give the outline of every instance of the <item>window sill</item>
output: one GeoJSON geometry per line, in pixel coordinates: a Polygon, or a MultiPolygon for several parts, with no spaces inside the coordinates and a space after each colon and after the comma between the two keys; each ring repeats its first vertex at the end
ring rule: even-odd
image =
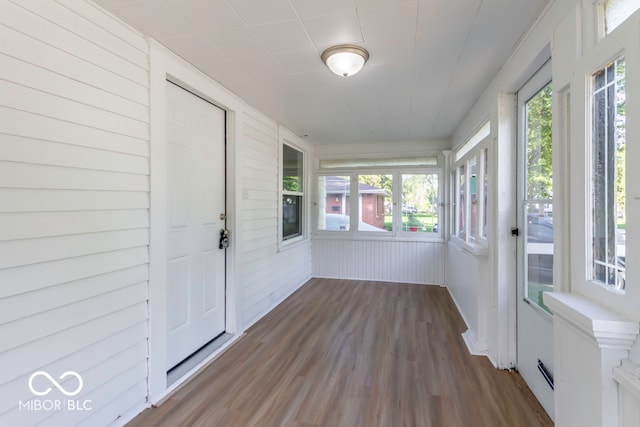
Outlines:
{"type": "Polygon", "coordinates": [[[620,315],[583,296],[576,294],[553,292],[544,292],[543,297],[544,303],[548,306],[552,313],[594,339],[603,345],[615,345],[632,347],[639,332],[639,324],[620,315]]]}
{"type": "Polygon", "coordinates": [[[311,240],[307,237],[301,236],[285,241],[281,241],[278,246],[278,252],[285,251],[283,250],[288,250],[291,248],[295,248],[305,244],[309,242],[311,240]]]}
{"type": "Polygon", "coordinates": [[[480,244],[471,242],[465,242],[455,236],[451,236],[450,242],[453,246],[466,252],[474,256],[481,257],[488,257],[490,253],[489,247],[485,245],[480,244]]]}

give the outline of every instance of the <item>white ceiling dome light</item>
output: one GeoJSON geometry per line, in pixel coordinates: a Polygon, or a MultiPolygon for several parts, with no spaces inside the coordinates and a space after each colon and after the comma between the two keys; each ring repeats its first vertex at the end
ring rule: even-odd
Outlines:
{"type": "Polygon", "coordinates": [[[322,53],[321,58],[331,71],[340,76],[347,77],[355,74],[360,71],[369,57],[367,50],[361,47],[353,45],[341,45],[328,48],[322,53]]]}

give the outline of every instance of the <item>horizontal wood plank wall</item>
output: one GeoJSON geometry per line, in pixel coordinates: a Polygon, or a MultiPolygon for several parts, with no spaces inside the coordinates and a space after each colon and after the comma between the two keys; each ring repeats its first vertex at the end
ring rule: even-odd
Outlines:
{"type": "Polygon", "coordinates": [[[315,239],[313,246],[313,277],[384,281],[425,284],[444,284],[444,244],[436,242],[363,240],[329,239],[315,239]]]}
{"type": "MultiPolygon", "coordinates": [[[[57,425],[108,425],[127,413],[142,410],[147,398],[147,344],[149,163],[148,48],[142,37],[88,2],[77,0],[0,1],[0,194],[0,376],[0,426],[57,425]],[[28,388],[29,376],[40,369],[57,378],[69,370],[80,373],[85,384],[74,400],[91,400],[90,411],[31,411],[19,408],[19,402],[36,398],[28,388]]],[[[56,389],[42,399],[68,399],[56,389]]]]}
{"type": "Polygon", "coordinates": [[[278,248],[278,206],[279,164],[278,160],[280,145],[277,123],[255,110],[248,108],[241,115],[242,124],[238,150],[239,215],[240,245],[241,249],[238,275],[240,282],[238,289],[239,322],[242,329],[251,325],[307,281],[311,276],[311,244],[310,240],[297,244],[293,247],[278,248]]]}

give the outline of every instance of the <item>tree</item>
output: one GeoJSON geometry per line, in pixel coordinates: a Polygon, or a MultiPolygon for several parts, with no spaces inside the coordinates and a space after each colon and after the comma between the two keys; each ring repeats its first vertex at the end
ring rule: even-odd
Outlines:
{"type": "Polygon", "coordinates": [[[526,103],[527,113],[527,199],[549,199],[553,198],[552,175],[552,86],[551,82],[526,103]]]}

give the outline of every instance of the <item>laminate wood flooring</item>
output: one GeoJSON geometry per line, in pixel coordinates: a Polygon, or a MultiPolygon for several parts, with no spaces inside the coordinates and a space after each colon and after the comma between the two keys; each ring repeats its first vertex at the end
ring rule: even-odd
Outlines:
{"type": "Polygon", "coordinates": [[[553,424],[518,374],[495,369],[486,357],[470,356],[461,336],[466,327],[445,288],[435,286],[342,280],[313,279],[249,329],[246,335],[158,408],[145,410],[130,423],[129,427],[164,426],[329,426],[333,427],[380,426],[471,427],[480,426],[549,426],[553,424]]]}

